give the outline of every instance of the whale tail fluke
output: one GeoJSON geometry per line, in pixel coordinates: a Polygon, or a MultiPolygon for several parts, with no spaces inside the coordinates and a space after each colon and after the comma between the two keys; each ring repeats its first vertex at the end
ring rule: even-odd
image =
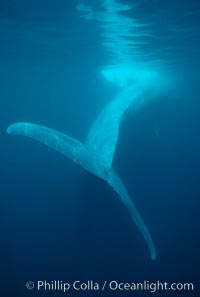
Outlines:
{"type": "MultiPolygon", "coordinates": [[[[76,163],[80,165],[89,172],[93,172],[95,175],[100,176],[96,173],[102,168],[98,168],[98,164],[93,164],[95,161],[91,159],[84,155],[84,149],[85,145],[74,139],[69,136],[49,128],[35,124],[27,123],[16,123],[9,126],[7,130],[8,134],[18,134],[30,137],[56,150],[72,160],[76,163]],[[94,166],[95,170],[91,170],[94,166]],[[90,164],[87,166],[85,165],[90,164]]],[[[115,171],[111,168],[108,172],[108,176],[105,179],[108,183],[114,190],[119,196],[123,203],[127,208],[134,222],[142,234],[148,245],[151,253],[151,257],[154,261],[156,258],[156,252],[154,244],[150,234],[140,215],[137,210],[126,189],[121,180],[115,171]]],[[[116,127],[116,131],[118,130],[116,127]]]]}
{"type": "Polygon", "coordinates": [[[71,159],[75,161],[76,154],[76,150],[81,147],[83,146],[80,142],[76,140],[69,136],[55,130],[42,126],[36,124],[26,123],[14,123],[7,128],[7,133],[10,134],[17,134],[26,136],[34,139],[58,151],[71,159]]]}
{"type": "Polygon", "coordinates": [[[119,196],[121,200],[128,210],[130,214],[132,219],[140,231],[148,245],[151,255],[152,260],[156,260],[156,251],[154,243],[150,234],[146,226],[137,209],[134,203],[130,197],[126,189],[121,180],[115,171],[112,169],[109,176],[108,182],[109,184],[119,196]]]}

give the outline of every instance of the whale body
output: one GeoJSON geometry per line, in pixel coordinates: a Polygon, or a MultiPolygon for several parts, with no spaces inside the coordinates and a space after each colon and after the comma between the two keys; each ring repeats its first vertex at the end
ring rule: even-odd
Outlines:
{"type": "Polygon", "coordinates": [[[15,123],[9,126],[7,130],[8,134],[19,134],[33,138],[65,155],[85,170],[108,183],[118,195],[130,214],[132,219],[140,231],[148,245],[152,259],[156,260],[156,250],[153,241],[149,232],[134,203],[130,197],[124,185],[116,171],[113,168],[112,163],[117,143],[120,121],[122,116],[128,107],[135,102],[136,107],[139,101],[140,102],[142,92],[139,87],[133,86],[135,87],[128,87],[114,100],[107,105],[97,118],[91,128],[85,143],[82,143],[67,135],[49,128],[35,124],[29,123],[15,123]]]}

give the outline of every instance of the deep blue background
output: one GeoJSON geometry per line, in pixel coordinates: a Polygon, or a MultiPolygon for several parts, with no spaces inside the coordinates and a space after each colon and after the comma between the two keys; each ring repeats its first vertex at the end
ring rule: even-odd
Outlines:
{"type": "MultiPolygon", "coordinates": [[[[93,25],[80,18],[75,8],[78,1],[44,1],[0,0],[0,139],[0,296],[35,296],[34,291],[28,292],[25,288],[26,281],[39,279],[73,281],[77,279],[102,281],[107,280],[131,281],[156,280],[172,282],[193,282],[196,286],[196,292],[175,292],[173,296],[199,296],[199,287],[200,241],[199,236],[200,218],[199,213],[200,181],[200,101],[199,69],[200,5],[199,0],[171,1],[140,1],[136,11],[136,15],[149,21],[154,31],[160,38],[151,44],[147,50],[151,50],[153,55],[163,59],[178,79],[177,87],[148,104],[135,115],[129,110],[120,128],[120,135],[114,162],[114,166],[122,178],[152,234],[158,251],[158,260],[152,263],[146,244],[131,220],[125,208],[110,188],[105,184],[74,165],[71,161],[49,148],[27,138],[6,135],[7,125],[17,121],[35,122],[64,132],[84,142],[91,124],[104,105],[116,94],[116,90],[102,79],[97,71],[110,60],[104,54],[98,29],[93,25]]],[[[147,296],[150,292],[106,293],[105,296],[147,296]]],[[[103,293],[87,292],[81,296],[97,296],[103,293]]],[[[155,296],[170,296],[170,293],[158,292],[155,296]]],[[[43,296],[55,296],[60,294],[48,292],[43,296]]]]}

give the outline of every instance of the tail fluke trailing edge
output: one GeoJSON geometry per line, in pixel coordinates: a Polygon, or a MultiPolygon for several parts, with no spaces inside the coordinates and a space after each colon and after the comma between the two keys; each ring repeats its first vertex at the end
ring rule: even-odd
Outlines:
{"type": "Polygon", "coordinates": [[[140,231],[144,238],[147,243],[150,250],[152,260],[156,260],[156,251],[154,243],[150,234],[146,226],[137,209],[134,203],[130,197],[126,189],[121,180],[115,171],[112,169],[110,173],[108,182],[110,185],[119,196],[121,200],[128,210],[130,214],[132,219],[140,231]]]}

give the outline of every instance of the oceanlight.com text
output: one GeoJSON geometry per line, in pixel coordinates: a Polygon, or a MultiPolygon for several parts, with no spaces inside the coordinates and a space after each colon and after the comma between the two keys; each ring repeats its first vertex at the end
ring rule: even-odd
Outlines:
{"type": "Polygon", "coordinates": [[[100,282],[92,280],[83,281],[77,280],[70,282],[58,280],[51,281],[43,280],[39,280],[35,282],[30,281],[26,283],[26,287],[28,290],[47,291],[61,292],[65,293],[71,291],[113,291],[131,291],[129,292],[138,291],[147,291],[153,293],[160,291],[172,291],[176,292],[181,291],[194,291],[194,284],[190,282],[186,282],[184,283],[180,282],[176,282],[171,283],[158,281],[152,282],[146,280],[142,282],[122,282],[114,280],[110,281],[106,281],[100,282]]]}

